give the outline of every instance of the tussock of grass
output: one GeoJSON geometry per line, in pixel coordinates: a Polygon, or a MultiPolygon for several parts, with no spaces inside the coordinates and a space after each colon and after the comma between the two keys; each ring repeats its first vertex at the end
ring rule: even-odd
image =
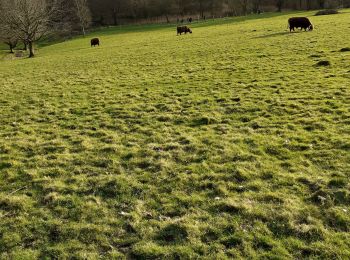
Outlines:
{"type": "Polygon", "coordinates": [[[194,34],[176,38],[176,30],[167,26],[110,28],[93,34],[102,40],[100,48],[89,48],[89,38],[81,38],[41,48],[40,55],[33,59],[2,60],[0,66],[0,259],[66,258],[89,259],[105,258],[110,259],[192,259],[272,258],[285,259],[319,258],[323,259],[350,258],[350,195],[349,191],[350,145],[350,104],[348,52],[341,52],[333,46],[346,46],[349,41],[346,34],[350,11],[344,10],[342,15],[313,17],[312,22],[318,26],[310,33],[288,33],[285,27],[289,16],[311,16],[311,13],[263,15],[237,19],[225,19],[193,25],[194,34]],[[332,64],[325,69],[313,65],[320,60],[331,60],[332,64]]]}
{"type": "Polygon", "coordinates": [[[316,66],[322,67],[320,66],[330,66],[331,65],[330,61],[324,60],[318,62],[317,61],[316,66]]]}

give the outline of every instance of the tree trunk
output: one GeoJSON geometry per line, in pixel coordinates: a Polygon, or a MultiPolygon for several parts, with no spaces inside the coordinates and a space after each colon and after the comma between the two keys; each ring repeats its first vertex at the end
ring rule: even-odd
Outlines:
{"type": "Polygon", "coordinates": [[[114,8],[112,12],[112,14],[114,26],[117,26],[118,25],[117,12],[115,8],[114,8]]]}
{"type": "Polygon", "coordinates": [[[246,16],[247,14],[247,6],[245,1],[242,7],[243,15],[246,16]]]}
{"type": "Polygon", "coordinates": [[[248,0],[242,0],[241,2],[240,0],[243,15],[246,16],[248,13],[248,0]]]}
{"type": "Polygon", "coordinates": [[[33,44],[30,40],[28,43],[29,51],[29,58],[35,57],[34,56],[34,49],[33,44]]]}
{"type": "Polygon", "coordinates": [[[319,0],[319,5],[321,9],[324,9],[325,5],[325,1],[323,0],[319,0]]]}
{"type": "Polygon", "coordinates": [[[282,7],[279,3],[278,8],[278,12],[282,12],[282,7]]]}
{"type": "Polygon", "coordinates": [[[199,9],[200,17],[203,18],[204,17],[204,13],[202,5],[202,1],[200,1],[199,4],[199,9]]]}
{"type": "Polygon", "coordinates": [[[85,27],[83,25],[82,28],[83,35],[85,38],[86,32],[85,31],[85,27]]]}
{"type": "Polygon", "coordinates": [[[307,10],[311,10],[311,0],[308,0],[306,1],[307,5],[307,10]]]}
{"type": "Polygon", "coordinates": [[[14,53],[13,49],[15,47],[11,44],[9,44],[10,49],[10,53],[13,54],[14,53]]]}
{"type": "Polygon", "coordinates": [[[253,5],[253,11],[255,14],[259,14],[260,12],[260,1],[258,0],[259,1],[255,1],[253,5]]]}
{"type": "Polygon", "coordinates": [[[282,12],[282,8],[284,3],[284,0],[277,0],[277,4],[278,12],[282,12]]]}

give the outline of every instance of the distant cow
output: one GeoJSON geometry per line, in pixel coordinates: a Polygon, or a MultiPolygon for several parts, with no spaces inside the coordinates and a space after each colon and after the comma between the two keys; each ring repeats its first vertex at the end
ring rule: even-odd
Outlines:
{"type": "Polygon", "coordinates": [[[296,28],[300,28],[305,30],[306,31],[307,29],[311,31],[312,29],[313,31],[313,26],[308,18],[304,17],[292,17],[294,18],[290,18],[288,21],[290,32],[296,28]]]}
{"type": "Polygon", "coordinates": [[[95,38],[91,39],[91,47],[94,46],[94,48],[97,44],[99,47],[100,43],[100,42],[98,38],[95,38]]]}
{"type": "Polygon", "coordinates": [[[184,33],[186,34],[188,33],[192,33],[192,31],[189,27],[185,26],[178,26],[177,29],[177,35],[184,33]]]}

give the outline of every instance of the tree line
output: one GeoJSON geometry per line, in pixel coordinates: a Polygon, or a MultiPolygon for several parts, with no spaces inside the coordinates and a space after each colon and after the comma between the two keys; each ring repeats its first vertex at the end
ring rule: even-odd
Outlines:
{"type": "Polygon", "coordinates": [[[85,35],[86,29],[92,26],[118,25],[131,23],[152,22],[177,23],[185,22],[190,16],[194,20],[231,16],[237,16],[270,11],[295,10],[304,10],[345,7],[350,7],[350,0],[0,0],[0,40],[8,45],[11,52],[19,44],[29,53],[29,57],[34,57],[34,42],[48,36],[61,38],[79,32],[85,35]]]}
{"type": "Polygon", "coordinates": [[[89,0],[89,4],[92,14],[93,25],[117,25],[143,21],[173,22],[181,21],[187,17],[191,17],[195,19],[200,19],[218,17],[237,16],[270,11],[295,10],[306,10],[330,8],[350,7],[350,0],[89,0]]]}

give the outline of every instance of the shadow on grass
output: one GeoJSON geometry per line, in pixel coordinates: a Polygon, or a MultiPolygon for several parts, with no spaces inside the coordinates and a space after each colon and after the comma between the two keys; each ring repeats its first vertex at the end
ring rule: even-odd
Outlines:
{"type": "Polygon", "coordinates": [[[254,37],[255,38],[267,38],[281,36],[290,34],[290,32],[276,32],[278,33],[274,33],[260,36],[254,37]]]}

